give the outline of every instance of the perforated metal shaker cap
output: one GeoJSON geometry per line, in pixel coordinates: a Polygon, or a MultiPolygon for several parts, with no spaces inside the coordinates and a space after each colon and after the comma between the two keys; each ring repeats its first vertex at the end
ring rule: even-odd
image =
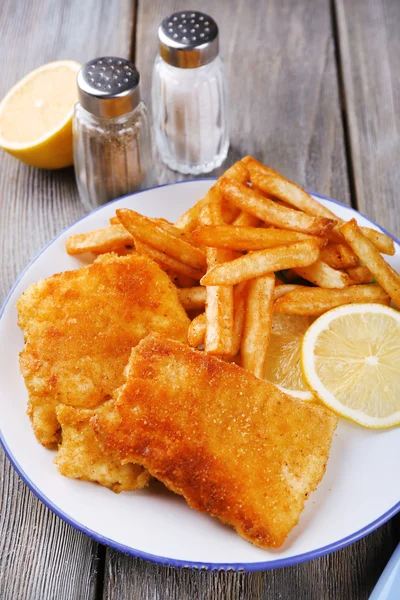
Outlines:
{"type": "Polygon", "coordinates": [[[100,57],[86,63],[79,71],[77,78],[79,103],[89,112],[100,117],[117,117],[132,111],[140,101],[139,81],[141,77],[134,64],[128,60],[116,57],[100,57]]]}
{"type": "Polygon", "coordinates": [[[185,68],[194,68],[202,66],[212,61],[218,54],[219,49],[218,32],[218,27],[215,21],[209,16],[202,12],[189,10],[174,13],[163,20],[158,30],[158,34],[160,45],[160,55],[165,62],[176,67],[185,68]]]}

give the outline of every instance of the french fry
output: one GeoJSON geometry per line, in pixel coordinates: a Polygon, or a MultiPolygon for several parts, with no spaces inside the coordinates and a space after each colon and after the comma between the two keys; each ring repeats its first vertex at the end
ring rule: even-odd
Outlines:
{"type": "Polygon", "coordinates": [[[206,258],[204,252],[200,249],[173,235],[163,227],[150,219],[134,211],[127,209],[118,209],[117,215],[121,223],[125,228],[134,238],[161,251],[166,253],[177,260],[190,266],[195,269],[203,269],[206,265],[206,258]]]}
{"type": "MultiPolygon", "coordinates": [[[[250,174],[248,168],[242,160],[239,160],[230,167],[225,171],[222,177],[226,177],[230,179],[234,179],[234,180],[244,184],[250,181],[250,174]]],[[[222,180],[220,178],[218,181],[222,180]]]]}
{"type": "Polygon", "coordinates": [[[342,289],[336,290],[332,290],[317,288],[309,288],[297,289],[288,293],[277,300],[274,305],[274,311],[278,313],[308,316],[318,316],[331,309],[345,304],[358,303],[377,303],[389,305],[390,301],[389,297],[380,285],[372,284],[365,285],[351,285],[342,289]]]}
{"type": "Polygon", "coordinates": [[[233,325],[232,348],[232,355],[235,356],[239,352],[241,345],[246,311],[246,307],[248,286],[248,282],[243,282],[234,288],[233,294],[234,304],[234,321],[233,325]]]}
{"type": "Polygon", "coordinates": [[[249,171],[251,184],[256,188],[268,195],[276,198],[310,215],[317,215],[336,220],[337,218],[330,210],[326,208],[298,185],[288,180],[272,169],[264,165],[251,156],[247,156],[242,159],[249,171]]]}
{"type": "Polygon", "coordinates": [[[197,281],[201,278],[204,272],[203,270],[199,270],[179,261],[163,252],[136,239],[135,246],[136,250],[139,254],[143,254],[154,260],[156,262],[164,269],[173,271],[178,274],[185,276],[197,281]]]}
{"type": "Polygon", "coordinates": [[[301,232],[319,236],[323,236],[336,224],[335,220],[324,218],[326,217],[314,217],[293,209],[286,208],[263,196],[255,190],[245,185],[229,179],[223,178],[219,187],[222,197],[228,200],[237,207],[278,228],[301,232]]]}
{"type": "Polygon", "coordinates": [[[375,277],[375,278],[392,299],[399,308],[400,306],[400,276],[383,258],[375,246],[362,232],[353,218],[352,220],[341,225],[340,229],[347,242],[365,265],[375,277]]]}
{"type": "MultiPolygon", "coordinates": [[[[206,320],[206,331],[204,343],[206,352],[223,357],[232,356],[232,345],[234,316],[233,293],[233,286],[215,286],[206,288],[206,306],[205,310],[206,320]]],[[[221,204],[217,201],[211,201],[202,207],[200,218],[200,222],[205,225],[222,224],[223,220],[221,210],[221,204]]],[[[208,268],[212,268],[230,258],[231,251],[206,247],[206,254],[208,268]]]]}
{"type": "Polygon", "coordinates": [[[88,252],[98,253],[97,254],[110,252],[124,249],[127,246],[134,248],[134,240],[132,236],[121,224],[117,225],[111,225],[105,228],[92,231],[85,233],[69,236],[66,242],[66,250],[69,255],[76,255],[88,252]]]}
{"type": "Polygon", "coordinates": [[[331,267],[334,269],[345,269],[354,267],[359,264],[359,260],[357,256],[347,244],[331,244],[321,249],[320,258],[331,267]]]}
{"type": "MultiPolygon", "coordinates": [[[[365,236],[370,239],[379,251],[388,255],[395,255],[395,250],[393,240],[387,235],[374,229],[364,227],[360,227],[360,229],[365,236]]],[[[338,243],[342,244],[346,241],[340,230],[340,225],[344,223],[345,221],[337,217],[338,223],[332,230],[327,233],[327,237],[331,243],[338,243]]]]}
{"type": "Polygon", "coordinates": [[[246,311],[241,349],[242,367],[251,372],[258,377],[262,377],[264,372],[264,368],[271,331],[273,310],[274,296],[275,278],[273,274],[269,274],[252,280],[248,284],[246,311]]]}
{"type": "MultiPolygon", "coordinates": [[[[175,237],[182,239],[193,245],[196,245],[192,237],[190,232],[183,231],[174,226],[174,224],[163,218],[152,218],[151,220],[155,223],[159,225],[170,232],[175,237]]],[[[121,225],[121,224],[117,216],[115,216],[110,218],[110,224],[113,225],[121,225]]]]}
{"type": "Polygon", "coordinates": [[[223,219],[223,222],[227,224],[231,224],[237,217],[240,213],[240,210],[230,203],[223,200],[222,202],[221,200],[221,211],[223,219]]]}
{"type": "Polygon", "coordinates": [[[350,278],[346,273],[332,268],[322,260],[317,260],[315,263],[307,267],[293,269],[297,275],[322,288],[328,288],[339,289],[345,287],[350,284],[350,278]]]}
{"type": "Polygon", "coordinates": [[[319,258],[319,250],[318,243],[314,240],[305,240],[292,244],[256,252],[252,252],[226,263],[215,266],[208,271],[201,280],[201,285],[212,286],[225,286],[234,285],[246,280],[265,275],[265,274],[295,267],[304,267],[312,264],[319,258]]]}
{"type": "Polygon", "coordinates": [[[381,253],[388,255],[395,255],[395,248],[393,240],[387,235],[383,233],[370,228],[362,227],[361,226],[361,230],[365,237],[367,237],[381,253]]]}
{"type": "Polygon", "coordinates": [[[182,305],[185,310],[196,310],[202,308],[204,308],[206,300],[206,288],[202,286],[195,287],[191,287],[177,290],[180,301],[182,305]]]}
{"type": "Polygon", "coordinates": [[[187,232],[180,229],[174,226],[175,225],[166,220],[161,218],[153,218],[152,221],[166,230],[172,235],[177,238],[181,239],[194,246],[198,246],[198,245],[193,238],[191,232],[187,232]]]}
{"type": "Polygon", "coordinates": [[[229,225],[211,225],[198,227],[192,234],[193,239],[203,245],[218,248],[225,248],[237,250],[261,250],[309,239],[315,240],[320,247],[324,246],[327,243],[325,239],[297,232],[270,228],[240,227],[229,225]]]}
{"type": "MultiPolygon", "coordinates": [[[[178,228],[188,232],[193,231],[198,225],[198,220],[202,207],[210,201],[209,193],[206,196],[197,202],[194,206],[190,208],[177,219],[175,226],[178,228]]],[[[238,161],[225,172],[229,173],[229,177],[240,182],[245,183],[249,180],[249,173],[247,168],[242,161],[238,161]]],[[[231,222],[229,219],[233,220],[233,214],[237,215],[237,211],[233,213],[231,209],[228,205],[223,208],[223,220],[226,222],[231,222]],[[229,210],[229,214],[225,212],[229,210]]],[[[219,180],[213,187],[217,191],[219,180]]]]}
{"type": "MultiPolygon", "coordinates": [[[[299,186],[291,182],[275,171],[261,163],[252,157],[247,156],[242,159],[243,163],[247,166],[250,174],[250,180],[253,186],[266,194],[279,199],[290,205],[295,207],[310,215],[319,216],[337,220],[338,224],[344,221],[338,217],[299,186]]],[[[390,255],[394,255],[395,251],[393,240],[387,235],[370,228],[361,227],[363,234],[371,240],[380,252],[390,255]]],[[[329,235],[330,239],[341,242],[343,238],[340,233],[338,225],[337,224],[329,235]]]]}
{"type": "Polygon", "coordinates": [[[242,226],[247,227],[258,227],[260,220],[256,217],[255,216],[245,212],[246,211],[241,211],[232,224],[233,226],[242,227],[242,226]]]}
{"type": "Polygon", "coordinates": [[[207,322],[205,313],[201,313],[191,321],[188,330],[188,342],[191,347],[196,348],[204,344],[205,335],[206,331],[206,326],[207,322]]]}
{"type": "Polygon", "coordinates": [[[275,301],[279,298],[293,291],[302,289],[306,290],[311,289],[307,286],[303,286],[294,284],[285,284],[279,285],[275,284],[274,295],[274,301],[275,301]]]}
{"type": "Polygon", "coordinates": [[[202,208],[208,201],[207,195],[205,197],[199,200],[195,205],[191,207],[181,215],[175,223],[175,227],[187,232],[193,231],[198,225],[198,219],[200,212],[202,208]]]}
{"type": "Polygon", "coordinates": [[[347,273],[351,280],[352,284],[364,284],[371,283],[375,280],[374,276],[367,267],[362,265],[363,266],[359,266],[347,269],[347,273]]]}

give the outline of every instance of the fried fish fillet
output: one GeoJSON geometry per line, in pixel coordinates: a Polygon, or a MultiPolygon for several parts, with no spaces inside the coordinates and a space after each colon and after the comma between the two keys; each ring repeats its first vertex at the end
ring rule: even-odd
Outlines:
{"type": "Polygon", "coordinates": [[[96,409],[86,409],[76,408],[60,404],[56,409],[56,415],[62,429],[62,441],[54,461],[60,473],[67,477],[96,482],[108,488],[117,493],[123,491],[131,491],[146,486],[150,477],[148,472],[140,466],[135,464],[122,464],[113,454],[101,449],[89,421],[96,413],[96,409]]]}
{"type": "Polygon", "coordinates": [[[133,347],[150,332],[156,331],[178,340],[186,340],[189,320],[179,301],[176,290],[168,277],[156,263],[146,257],[134,254],[125,256],[107,254],[99,257],[93,264],[55,275],[30,286],[22,295],[17,304],[20,326],[24,333],[25,345],[20,356],[20,365],[29,394],[28,412],[37,438],[45,447],[54,444],[58,439],[59,424],[56,415],[56,407],[59,403],[84,408],[94,408],[110,397],[114,390],[123,383],[123,372],[133,347]]]}
{"type": "Polygon", "coordinates": [[[270,383],[259,379],[241,368],[157,335],[150,335],[133,350],[126,372],[127,381],[116,393],[114,399],[101,407],[91,421],[93,427],[104,448],[117,453],[122,463],[133,462],[143,465],[155,477],[176,493],[183,495],[190,506],[202,512],[207,512],[234,527],[239,534],[259,547],[279,547],[297,523],[307,497],[316,488],[324,473],[332,438],[337,422],[336,416],[322,406],[302,402],[285,395],[270,383]]]}

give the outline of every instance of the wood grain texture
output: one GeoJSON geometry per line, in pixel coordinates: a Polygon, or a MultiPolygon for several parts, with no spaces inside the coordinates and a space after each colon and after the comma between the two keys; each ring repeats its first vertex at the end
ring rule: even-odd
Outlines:
{"type": "MultiPolygon", "coordinates": [[[[231,117],[231,146],[227,161],[217,173],[245,154],[251,154],[316,192],[332,196],[349,204],[349,195],[335,61],[329,0],[313,2],[246,0],[202,0],[201,9],[214,17],[220,28],[221,52],[226,64],[230,89],[231,117]]],[[[136,50],[136,62],[141,73],[143,94],[148,102],[150,98],[152,64],[157,51],[157,27],[164,16],[188,6],[184,0],[154,0],[150,2],[139,1],[137,23],[136,50]]],[[[160,164],[154,171],[154,178],[161,183],[185,178],[172,172],[160,164]]]]}
{"type": "Polygon", "coordinates": [[[174,569],[156,565],[132,558],[108,549],[105,573],[105,582],[103,600],[119,600],[123,598],[146,600],[324,600],[367,600],[379,576],[395,548],[393,523],[387,527],[383,527],[376,532],[351,546],[323,558],[299,565],[260,573],[211,572],[174,569]]]}
{"type": "Polygon", "coordinates": [[[344,103],[347,118],[357,206],[363,212],[396,235],[400,236],[400,217],[399,204],[400,172],[398,165],[400,150],[400,85],[399,81],[400,63],[400,38],[398,34],[400,19],[400,3],[396,0],[334,0],[343,81],[344,103]]]}
{"type": "MultiPolygon", "coordinates": [[[[25,486],[0,449],[0,600],[83,600],[95,598],[97,582],[98,546],[88,538],[67,525],[47,509],[25,486]]],[[[131,48],[131,36],[134,17],[134,3],[130,0],[122,0],[110,10],[110,4],[104,0],[56,2],[51,0],[29,1],[3,0],[0,13],[0,34],[2,53],[2,76],[0,82],[0,97],[25,74],[43,63],[58,59],[69,58],[83,62],[101,54],[118,54],[129,57],[131,48]]],[[[1,303],[17,276],[38,250],[58,232],[82,215],[84,211],[79,201],[72,168],[53,173],[30,168],[4,153],[0,154],[0,254],[1,258],[0,297],[1,303]]]]}

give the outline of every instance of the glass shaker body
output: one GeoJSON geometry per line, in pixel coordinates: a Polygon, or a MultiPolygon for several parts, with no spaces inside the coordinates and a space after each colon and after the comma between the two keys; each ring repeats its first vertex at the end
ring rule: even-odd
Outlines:
{"type": "Polygon", "coordinates": [[[229,144],[228,113],[228,99],[225,69],[222,59],[218,56],[210,63],[200,67],[191,69],[183,69],[167,64],[159,55],[154,63],[152,86],[152,103],[154,131],[158,148],[162,159],[171,169],[187,174],[197,174],[209,172],[221,165],[227,155],[229,144]]]}
{"type": "Polygon", "coordinates": [[[186,174],[197,174],[209,172],[221,165],[227,155],[229,144],[229,124],[227,78],[224,64],[219,54],[219,36],[217,23],[208,15],[199,11],[184,10],[171,14],[162,21],[158,29],[159,55],[156,59],[153,70],[152,89],[152,106],[154,131],[158,148],[162,159],[171,169],[186,174]]]}
{"type": "Polygon", "coordinates": [[[150,132],[146,107],[141,100],[138,105],[130,112],[114,118],[99,117],[90,113],[78,103],[75,106],[73,122],[74,160],[77,184],[82,201],[86,209],[90,210],[111,200],[146,186],[146,180],[150,166],[151,152],[150,132]]]}

